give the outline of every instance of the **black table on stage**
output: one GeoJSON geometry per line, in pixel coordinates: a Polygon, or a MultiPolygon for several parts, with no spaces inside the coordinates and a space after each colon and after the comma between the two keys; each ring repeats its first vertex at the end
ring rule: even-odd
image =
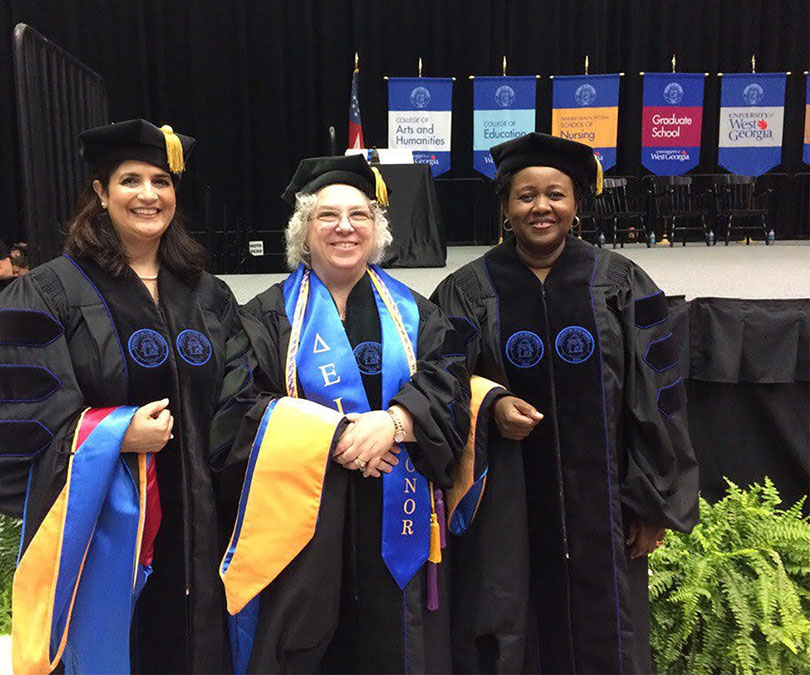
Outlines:
{"type": "Polygon", "coordinates": [[[390,191],[390,204],[387,210],[393,241],[383,262],[383,267],[444,267],[446,263],[446,239],[437,194],[429,166],[425,164],[407,165],[377,165],[390,191]]]}

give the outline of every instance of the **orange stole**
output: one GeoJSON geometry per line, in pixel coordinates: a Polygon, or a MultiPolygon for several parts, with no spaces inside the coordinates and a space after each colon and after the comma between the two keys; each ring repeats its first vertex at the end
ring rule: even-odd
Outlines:
{"type": "MultiPolygon", "coordinates": [[[[50,660],[50,641],[52,630],[54,604],[59,573],[66,515],[71,487],[72,470],[74,459],[88,433],[85,417],[98,415],[101,410],[88,408],[82,412],[73,437],[65,484],[40,525],[21,559],[13,579],[12,596],[12,664],[15,675],[36,675],[52,672],[61,661],[68,635],[73,606],[81,577],[84,560],[74,583],[70,607],[55,657],[50,660]]],[[[138,538],[139,543],[145,511],[143,501],[146,471],[146,456],[139,457],[139,487],[141,491],[141,503],[138,538]]],[[[139,548],[138,544],[133,562],[132,574],[134,588],[139,548]]],[[[92,542],[91,538],[84,555],[92,542]]]]}
{"type": "Polygon", "coordinates": [[[341,413],[310,401],[285,397],[280,399],[273,410],[260,443],[237,540],[236,527],[228,548],[233,551],[224,573],[220,565],[220,576],[225,587],[228,613],[235,615],[275,579],[312,539],[319,511],[324,478],[337,428],[343,417],[341,413]]]}
{"type": "MultiPolygon", "coordinates": [[[[488,394],[495,389],[503,389],[500,385],[477,375],[473,375],[470,382],[472,394],[470,404],[470,431],[464,448],[453,470],[453,486],[446,491],[448,509],[447,514],[447,520],[449,524],[459,504],[471,488],[475,482],[474,472],[476,451],[476,442],[479,424],[488,424],[490,411],[489,406],[484,409],[484,415],[480,416],[482,406],[488,394]]],[[[476,512],[483,496],[486,483],[486,477],[484,475],[482,488],[474,512],[476,512]]]]}

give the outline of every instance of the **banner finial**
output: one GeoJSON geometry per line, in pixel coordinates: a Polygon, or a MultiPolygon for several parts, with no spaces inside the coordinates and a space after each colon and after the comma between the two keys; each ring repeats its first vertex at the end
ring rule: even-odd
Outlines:
{"type": "Polygon", "coordinates": [[[589,57],[587,53],[585,56],[585,75],[588,75],[589,73],[589,57]]]}
{"type": "Polygon", "coordinates": [[[752,71],[751,69],[752,74],[756,74],[756,58],[755,54],[752,54],[751,61],[751,65],[752,71]]]}
{"type": "Polygon", "coordinates": [[[506,75],[507,69],[507,59],[506,55],[503,56],[502,65],[502,74],[505,78],[506,75]]]}
{"type": "Polygon", "coordinates": [[[423,58],[419,57],[418,62],[418,77],[422,78],[422,59],[423,58]]]}
{"type": "Polygon", "coordinates": [[[355,52],[354,65],[354,69],[357,70],[358,70],[359,66],[359,56],[358,52],[355,52]]]}
{"type": "Polygon", "coordinates": [[[671,63],[672,67],[672,73],[674,74],[676,71],[676,56],[673,52],[671,63]]]}

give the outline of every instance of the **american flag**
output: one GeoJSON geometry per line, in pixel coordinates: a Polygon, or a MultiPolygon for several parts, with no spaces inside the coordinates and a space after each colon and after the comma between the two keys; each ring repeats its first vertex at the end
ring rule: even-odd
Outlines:
{"type": "Polygon", "coordinates": [[[349,116],[349,135],[348,148],[365,148],[363,137],[362,125],[359,102],[359,69],[355,68],[352,79],[350,103],[349,116]]]}

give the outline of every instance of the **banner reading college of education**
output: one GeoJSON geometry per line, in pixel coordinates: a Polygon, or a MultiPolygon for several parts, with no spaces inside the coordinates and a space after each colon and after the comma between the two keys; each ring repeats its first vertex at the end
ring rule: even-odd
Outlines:
{"type": "Polygon", "coordinates": [[[495,168],[489,149],[493,146],[534,131],[535,125],[536,80],[535,76],[508,77],[502,76],[476,76],[474,80],[474,106],[473,161],[474,169],[490,178],[494,178],[495,168]]]}
{"type": "Polygon", "coordinates": [[[810,75],[807,75],[807,93],[805,94],[804,105],[804,154],[801,156],[805,164],[810,164],[810,75]]]}
{"type": "Polygon", "coordinates": [[[412,150],[415,163],[425,163],[430,165],[433,177],[450,170],[452,78],[390,78],[388,82],[389,108],[388,147],[412,150]]]}
{"type": "Polygon", "coordinates": [[[735,174],[758,176],[780,163],[782,142],[786,78],[785,73],[766,73],[762,74],[724,74],[722,78],[718,162],[723,167],[735,174]]]}
{"type": "Polygon", "coordinates": [[[620,76],[616,74],[572,76],[554,76],[553,84],[552,135],[584,143],[594,148],[594,153],[605,171],[616,164],[616,152],[619,88],[620,76]]]}
{"type": "Polygon", "coordinates": [[[700,151],[705,75],[701,73],[645,73],[643,83],[643,98],[641,152],[642,165],[657,175],[681,175],[698,165],[700,158],[700,151]]]}

